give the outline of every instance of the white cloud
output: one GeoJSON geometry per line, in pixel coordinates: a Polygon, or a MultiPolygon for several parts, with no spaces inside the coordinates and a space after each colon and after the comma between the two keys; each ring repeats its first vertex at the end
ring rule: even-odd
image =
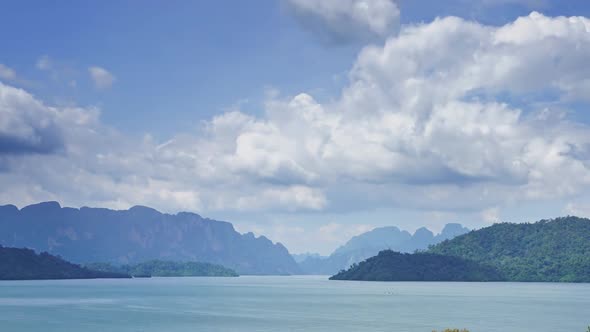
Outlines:
{"type": "MultiPolygon", "coordinates": [[[[570,102],[583,103],[588,93],[582,84],[590,75],[586,61],[590,56],[590,23],[586,18],[551,18],[535,13],[502,27],[487,26],[457,18],[438,19],[430,23],[404,27],[382,45],[363,48],[350,72],[350,84],[332,101],[322,104],[306,92],[291,97],[269,96],[262,116],[252,116],[234,110],[214,117],[197,132],[179,134],[162,143],[147,135],[142,141],[122,134],[100,123],[95,109],[48,107],[24,91],[1,85],[0,134],[18,138],[34,148],[46,139],[44,128],[55,128],[61,139],[60,149],[43,154],[2,155],[0,179],[11,194],[0,194],[0,201],[21,204],[47,199],[58,199],[66,204],[120,207],[136,204],[150,205],[163,210],[236,211],[346,211],[396,206],[440,213],[470,211],[490,220],[504,205],[547,199],[565,199],[586,192],[590,181],[590,132],[587,126],[562,116],[570,102]]],[[[331,235],[330,227],[320,234],[331,235]]]]}
{"type": "MultiPolygon", "coordinates": [[[[61,130],[57,124],[57,119],[55,110],[45,106],[24,90],[11,87],[0,83],[0,158],[4,155],[8,154],[49,153],[56,151],[62,146],[62,135],[61,130]]],[[[2,159],[0,159],[0,168],[2,165],[2,159]]]]}
{"type": "Polygon", "coordinates": [[[51,70],[53,66],[52,61],[48,55],[44,55],[40,57],[39,57],[36,63],[36,67],[40,70],[51,70]]]}
{"type": "Polygon", "coordinates": [[[104,89],[109,88],[112,86],[116,79],[114,75],[105,69],[97,66],[93,66],[88,68],[90,76],[94,83],[96,88],[100,89],[104,89]]]}
{"type": "Polygon", "coordinates": [[[9,67],[5,65],[0,63],[0,79],[8,80],[12,80],[16,79],[16,72],[12,69],[9,67]]]}
{"type": "Polygon", "coordinates": [[[481,212],[481,217],[484,222],[488,224],[492,224],[500,222],[500,218],[499,216],[500,210],[496,207],[491,207],[481,212]]]}
{"type": "Polygon", "coordinates": [[[400,12],[396,4],[390,0],[288,0],[289,4],[296,16],[304,26],[319,34],[328,41],[337,43],[358,40],[362,41],[376,37],[383,38],[392,34],[398,29],[400,12]]]}
{"type": "MultiPolygon", "coordinates": [[[[254,195],[241,197],[237,200],[235,208],[241,210],[269,210],[278,209],[284,211],[294,211],[302,207],[312,210],[322,210],[326,205],[326,197],[320,190],[299,185],[284,187],[266,189],[254,195]]],[[[225,208],[232,208],[230,205],[225,208]]]]}
{"type": "Polygon", "coordinates": [[[579,216],[578,217],[590,218],[590,205],[585,202],[571,202],[566,205],[565,210],[566,211],[563,211],[569,215],[579,216]]]}
{"type": "Polygon", "coordinates": [[[77,68],[71,64],[66,61],[57,60],[52,58],[47,55],[41,55],[37,60],[35,64],[36,68],[41,71],[45,72],[48,77],[52,80],[52,85],[59,85],[63,87],[76,88],[78,80],[79,72],[77,68]]]}
{"type": "Polygon", "coordinates": [[[329,223],[319,227],[315,237],[316,240],[333,244],[333,247],[343,244],[343,238],[345,242],[346,241],[354,236],[367,232],[375,228],[374,226],[366,224],[345,224],[334,222],[329,223]]]}

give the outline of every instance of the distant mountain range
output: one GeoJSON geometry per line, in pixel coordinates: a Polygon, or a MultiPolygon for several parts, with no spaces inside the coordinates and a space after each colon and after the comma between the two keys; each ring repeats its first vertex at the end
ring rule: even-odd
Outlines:
{"type": "Polygon", "coordinates": [[[234,270],[240,274],[299,274],[300,269],[285,247],[279,243],[275,244],[264,236],[256,237],[253,233],[241,234],[236,232],[231,223],[207,219],[193,213],[164,214],[148,207],[136,206],[129,209],[120,211],[101,208],[72,208],[62,207],[56,202],[46,202],[28,206],[20,209],[12,205],[0,206],[0,245],[14,247],[25,247],[58,255],[70,261],[78,263],[110,262],[118,265],[138,263],[156,259],[162,260],[206,262],[225,266],[234,270]]]}
{"type": "Polygon", "coordinates": [[[0,280],[37,280],[60,279],[85,279],[108,278],[131,278],[128,274],[124,273],[100,271],[92,270],[66,261],[61,258],[49,254],[45,252],[37,254],[32,250],[28,249],[12,248],[8,248],[0,246],[0,280]]]}
{"type": "Polygon", "coordinates": [[[341,270],[346,269],[353,264],[360,262],[370,257],[377,255],[380,251],[388,249],[399,252],[411,253],[417,250],[425,250],[430,246],[469,232],[470,230],[457,223],[449,223],[443,229],[440,234],[435,235],[429,230],[423,227],[417,230],[412,234],[393,226],[377,228],[370,231],[351,238],[346,244],[338,248],[329,257],[321,257],[309,255],[299,263],[302,271],[307,274],[334,274],[341,270]]]}
{"type": "Polygon", "coordinates": [[[462,280],[479,281],[504,280],[509,281],[544,282],[590,282],[590,220],[576,217],[565,217],[552,220],[544,220],[534,223],[502,223],[474,231],[440,243],[432,247],[426,252],[408,255],[385,251],[334,276],[333,279],[346,280],[405,281],[439,280],[454,281],[462,280]]]}

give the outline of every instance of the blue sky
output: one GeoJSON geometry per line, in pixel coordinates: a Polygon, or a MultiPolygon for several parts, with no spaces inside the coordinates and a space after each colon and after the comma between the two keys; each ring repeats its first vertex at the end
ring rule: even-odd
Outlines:
{"type": "MultiPolygon", "coordinates": [[[[58,4],[34,1],[16,1],[5,3],[0,18],[0,36],[3,41],[2,61],[33,82],[30,91],[50,102],[101,106],[103,120],[119,129],[140,134],[147,132],[166,137],[180,130],[190,130],[193,124],[240,103],[250,112],[258,112],[266,89],[275,88],[288,95],[303,91],[315,91],[317,98],[332,98],[346,82],[346,75],[363,42],[333,45],[322,42],[311,32],[298,24],[283,1],[261,0],[254,5],[241,1],[222,0],[217,1],[180,1],[170,4],[160,1],[123,1],[89,2],[65,1],[58,4]],[[85,67],[98,64],[116,74],[117,81],[115,90],[96,92],[86,76],[85,67]],[[47,55],[61,71],[59,81],[49,80],[47,72],[39,72],[34,65],[42,55],[47,55]],[[72,89],[68,84],[70,80],[76,80],[78,86],[72,89]]],[[[465,0],[445,1],[405,1],[400,2],[402,24],[428,22],[439,16],[455,15],[492,24],[503,24],[536,8],[550,15],[590,15],[590,5],[585,1],[564,0],[558,3],[547,1],[507,1],[502,5],[493,6],[465,0]]]]}
{"type": "Polygon", "coordinates": [[[322,89],[327,96],[339,86],[332,77],[346,71],[358,50],[352,47],[330,48],[313,42],[313,37],[301,29],[278,1],[258,1],[255,7],[245,1],[180,1],[172,5],[159,1],[137,1],[84,3],[73,1],[59,5],[35,2],[14,2],[1,15],[2,39],[8,42],[2,53],[2,60],[8,63],[24,76],[44,81],[32,90],[45,99],[61,102],[70,101],[101,106],[104,120],[122,129],[142,133],[146,131],[159,134],[169,135],[179,130],[188,130],[192,124],[247,100],[251,102],[251,111],[256,112],[266,89],[276,87],[288,94],[307,89],[322,89]],[[96,93],[86,76],[85,67],[98,64],[117,75],[116,89],[96,93]],[[41,55],[47,55],[65,71],[63,82],[46,82],[46,73],[39,73],[33,65],[41,55]],[[68,79],[78,80],[79,86],[75,90],[68,86],[68,79]],[[19,27],[18,39],[13,36],[14,27],[19,27]]]}
{"type": "Polygon", "coordinates": [[[410,231],[425,225],[437,231],[447,222],[460,222],[476,228],[498,220],[527,221],[567,214],[589,215],[590,141],[587,132],[590,79],[586,63],[588,56],[590,3],[583,0],[520,0],[482,1],[386,0],[363,1],[263,0],[253,2],[221,0],[215,1],[144,1],[64,2],[16,1],[3,3],[0,19],[0,173],[5,188],[0,201],[21,206],[41,200],[57,200],[68,206],[86,205],[125,208],[139,203],[170,212],[188,210],[233,222],[240,231],[254,231],[285,243],[292,250],[329,252],[353,235],[377,226],[397,225],[410,231]]]}

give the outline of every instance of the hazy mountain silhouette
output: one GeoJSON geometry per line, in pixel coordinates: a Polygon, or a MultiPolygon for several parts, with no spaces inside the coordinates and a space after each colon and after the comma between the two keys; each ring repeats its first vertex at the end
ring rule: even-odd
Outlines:
{"type": "Polygon", "coordinates": [[[56,202],[44,202],[19,209],[12,205],[0,206],[0,244],[13,247],[26,247],[55,254],[77,263],[108,262],[117,264],[138,263],[153,259],[180,261],[195,261],[219,264],[233,269],[241,274],[295,274],[300,272],[299,267],[282,244],[275,244],[264,236],[256,237],[252,233],[242,234],[235,231],[231,223],[203,218],[197,214],[182,212],[174,215],[161,213],[148,207],[138,206],[119,211],[102,208],[63,208],[56,202]]]}
{"type": "Polygon", "coordinates": [[[298,263],[305,274],[334,274],[343,269],[347,269],[351,265],[362,261],[368,258],[376,255],[383,250],[390,249],[398,252],[411,253],[417,250],[424,250],[432,245],[468,232],[468,229],[459,224],[453,223],[449,223],[443,229],[440,234],[435,235],[429,230],[423,227],[418,229],[414,234],[409,233],[394,226],[376,228],[370,231],[351,238],[346,244],[338,248],[328,258],[316,257],[309,257],[298,263]]]}
{"type": "Polygon", "coordinates": [[[294,259],[297,263],[300,263],[304,261],[309,258],[316,258],[318,259],[323,258],[327,258],[327,256],[322,256],[318,253],[312,253],[306,252],[308,253],[296,254],[291,254],[294,259]]]}

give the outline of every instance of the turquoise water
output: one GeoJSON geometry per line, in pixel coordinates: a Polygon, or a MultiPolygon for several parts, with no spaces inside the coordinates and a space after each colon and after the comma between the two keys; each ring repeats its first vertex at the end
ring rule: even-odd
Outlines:
{"type": "Polygon", "coordinates": [[[126,331],[355,331],[427,332],[444,327],[467,327],[473,332],[499,331],[506,332],[541,332],[545,331],[586,332],[586,326],[590,325],[590,284],[496,283],[425,283],[415,282],[393,283],[330,281],[325,277],[292,277],[187,278],[162,278],[123,280],[17,281],[0,281],[0,331],[126,331]]]}

